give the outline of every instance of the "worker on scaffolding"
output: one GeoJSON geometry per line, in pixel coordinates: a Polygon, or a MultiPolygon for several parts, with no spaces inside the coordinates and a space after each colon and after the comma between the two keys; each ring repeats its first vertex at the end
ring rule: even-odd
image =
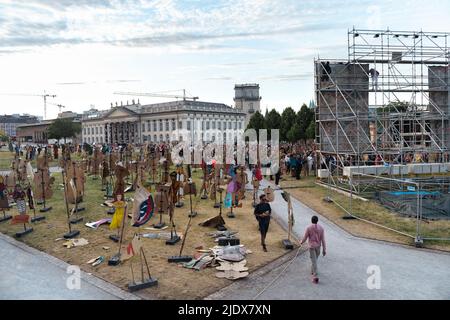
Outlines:
{"type": "Polygon", "coordinates": [[[322,62],[322,73],[321,80],[322,82],[329,81],[330,79],[330,75],[332,72],[331,68],[330,63],[328,60],[325,65],[322,62]]]}
{"type": "Polygon", "coordinates": [[[372,89],[374,90],[378,90],[378,79],[380,74],[376,69],[372,68],[369,70],[369,74],[372,80],[372,89]]]}

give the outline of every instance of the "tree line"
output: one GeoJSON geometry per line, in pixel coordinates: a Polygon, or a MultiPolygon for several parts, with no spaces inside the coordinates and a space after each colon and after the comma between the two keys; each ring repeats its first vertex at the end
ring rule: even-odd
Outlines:
{"type": "Polygon", "coordinates": [[[280,115],[274,108],[269,112],[267,109],[264,116],[258,111],[252,116],[246,129],[255,129],[257,132],[261,129],[268,129],[268,138],[270,138],[270,129],[280,129],[280,141],[290,142],[294,143],[302,140],[306,143],[309,140],[315,138],[315,116],[314,109],[308,108],[307,104],[303,104],[301,108],[297,113],[290,107],[286,108],[280,115]]]}

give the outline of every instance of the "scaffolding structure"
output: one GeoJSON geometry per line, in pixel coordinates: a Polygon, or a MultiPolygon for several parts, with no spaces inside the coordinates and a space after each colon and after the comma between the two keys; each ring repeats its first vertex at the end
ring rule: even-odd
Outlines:
{"type": "MultiPolygon", "coordinates": [[[[348,181],[343,181],[343,168],[351,166],[390,165],[416,162],[443,163],[449,162],[450,141],[450,88],[449,83],[450,73],[449,64],[450,58],[449,41],[450,33],[434,32],[436,33],[383,30],[352,30],[348,31],[348,56],[346,60],[326,59],[315,59],[316,141],[318,149],[318,165],[330,171],[329,184],[348,186],[348,181]]],[[[359,184],[355,183],[355,188],[351,191],[358,192],[359,184]]]]}
{"type": "Polygon", "coordinates": [[[432,33],[423,32],[380,30],[353,30],[348,31],[348,57],[344,59],[315,59],[316,131],[317,161],[319,181],[330,190],[349,195],[349,202],[331,196],[331,191],[327,198],[345,211],[348,216],[398,233],[413,238],[417,246],[423,245],[423,240],[439,240],[450,241],[450,234],[441,230],[448,230],[448,211],[439,209],[448,209],[450,190],[450,67],[449,33],[436,32],[432,33]],[[415,230],[411,230],[411,220],[401,220],[400,224],[393,226],[366,212],[357,212],[353,206],[353,199],[365,200],[360,197],[376,200],[393,208],[398,208],[397,212],[415,219],[415,230]],[[435,217],[446,220],[436,229],[431,229],[426,220],[435,217]]]}

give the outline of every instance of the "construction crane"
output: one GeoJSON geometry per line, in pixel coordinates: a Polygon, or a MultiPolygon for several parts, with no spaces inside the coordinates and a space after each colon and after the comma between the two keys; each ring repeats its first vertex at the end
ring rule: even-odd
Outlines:
{"type": "Polygon", "coordinates": [[[58,97],[56,95],[48,94],[45,90],[43,95],[35,94],[0,94],[0,95],[15,96],[29,96],[40,97],[44,99],[44,118],[42,119],[46,120],[47,116],[47,98],[54,98],[58,97]]]}
{"type": "Polygon", "coordinates": [[[114,92],[115,95],[119,95],[138,96],[155,97],[166,98],[183,99],[183,101],[190,100],[191,100],[195,101],[199,99],[199,97],[192,97],[186,96],[186,91],[187,90],[183,89],[182,90],[178,90],[166,91],[168,92],[179,91],[183,91],[183,95],[182,96],[178,95],[174,95],[166,94],[165,92],[145,93],[124,92],[114,92]]]}
{"type": "Polygon", "coordinates": [[[62,111],[62,108],[66,108],[66,106],[59,104],[47,103],[53,105],[59,108],[59,113],[63,112],[62,111]]]}

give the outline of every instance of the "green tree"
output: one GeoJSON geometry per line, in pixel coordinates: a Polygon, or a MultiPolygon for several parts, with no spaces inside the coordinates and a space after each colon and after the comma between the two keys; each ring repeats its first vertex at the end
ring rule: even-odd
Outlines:
{"type": "Polygon", "coordinates": [[[300,125],[297,123],[295,123],[289,130],[287,134],[287,141],[294,143],[301,139],[301,132],[300,125]]]}
{"type": "Polygon", "coordinates": [[[3,130],[0,130],[0,141],[4,142],[9,141],[9,138],[3,130]]]}
{"type": "Polygon", "coordinates": [[[297,123],[299,124],[299,128],[300,132],[299,135],[299,139],[304,139],[305,143],[308,138],[307,134],[307,130],[311,123],[314,119],[314,111],[311,109],[305,104],[303,104],[300,110],[297,114],[296,119],[297,117],[297,123]]]}
{"type": "Polygon", "coordinates": [[[281,115],[274,109],[273,109],[266,115],[265,119],[266,127],[269,131],[268,136],[269,139],[271,136],[271,129],[276,129],[280,130],[281,126],[281,115]]]}
{"type": "Polygon", "coordinates": [[[250,119],[249,123],[246,129],[254,129],[256,132],[259,140],[259,130],[264,129],[266,129],[266,124],[265,119],[262,114],[258,111],[257,111],[250,119]]]}
{"type": "Polygon", "coordinates": [[[313,121],[311,121],[306,131],[306,138],[311,140],[314,139],[315,139],[316,131],[316,124],[314,118],[313,121]]]}
{"type": "Polygon", "coordinates": [[[58,139],[56,140],[64,139],[64,143],[66,143],[66,139],[74,137],[81,132],[81,124],[73,121],[69,119],[57,119],[49,126],[48,133],[48,137],[51,139],[58,139]]]}
{"type": "Polygon", "coordinates": [[[257,131],[261,129],[265,129],[266,127],[265,119],[262,114],[258,111],[250,118],[250,119],[247,129],[254,129],[257,131]]]}
{"type": "Polygon", "coordinates": [[[287,135],[289,131],[293,126],[296,120],[296,114],[294,110],[290,107],[289,107],[285,109],[284,110],[281,115],[280,135],[280,139],[283,141],[287,141],[289,140],[287,135]]]}

